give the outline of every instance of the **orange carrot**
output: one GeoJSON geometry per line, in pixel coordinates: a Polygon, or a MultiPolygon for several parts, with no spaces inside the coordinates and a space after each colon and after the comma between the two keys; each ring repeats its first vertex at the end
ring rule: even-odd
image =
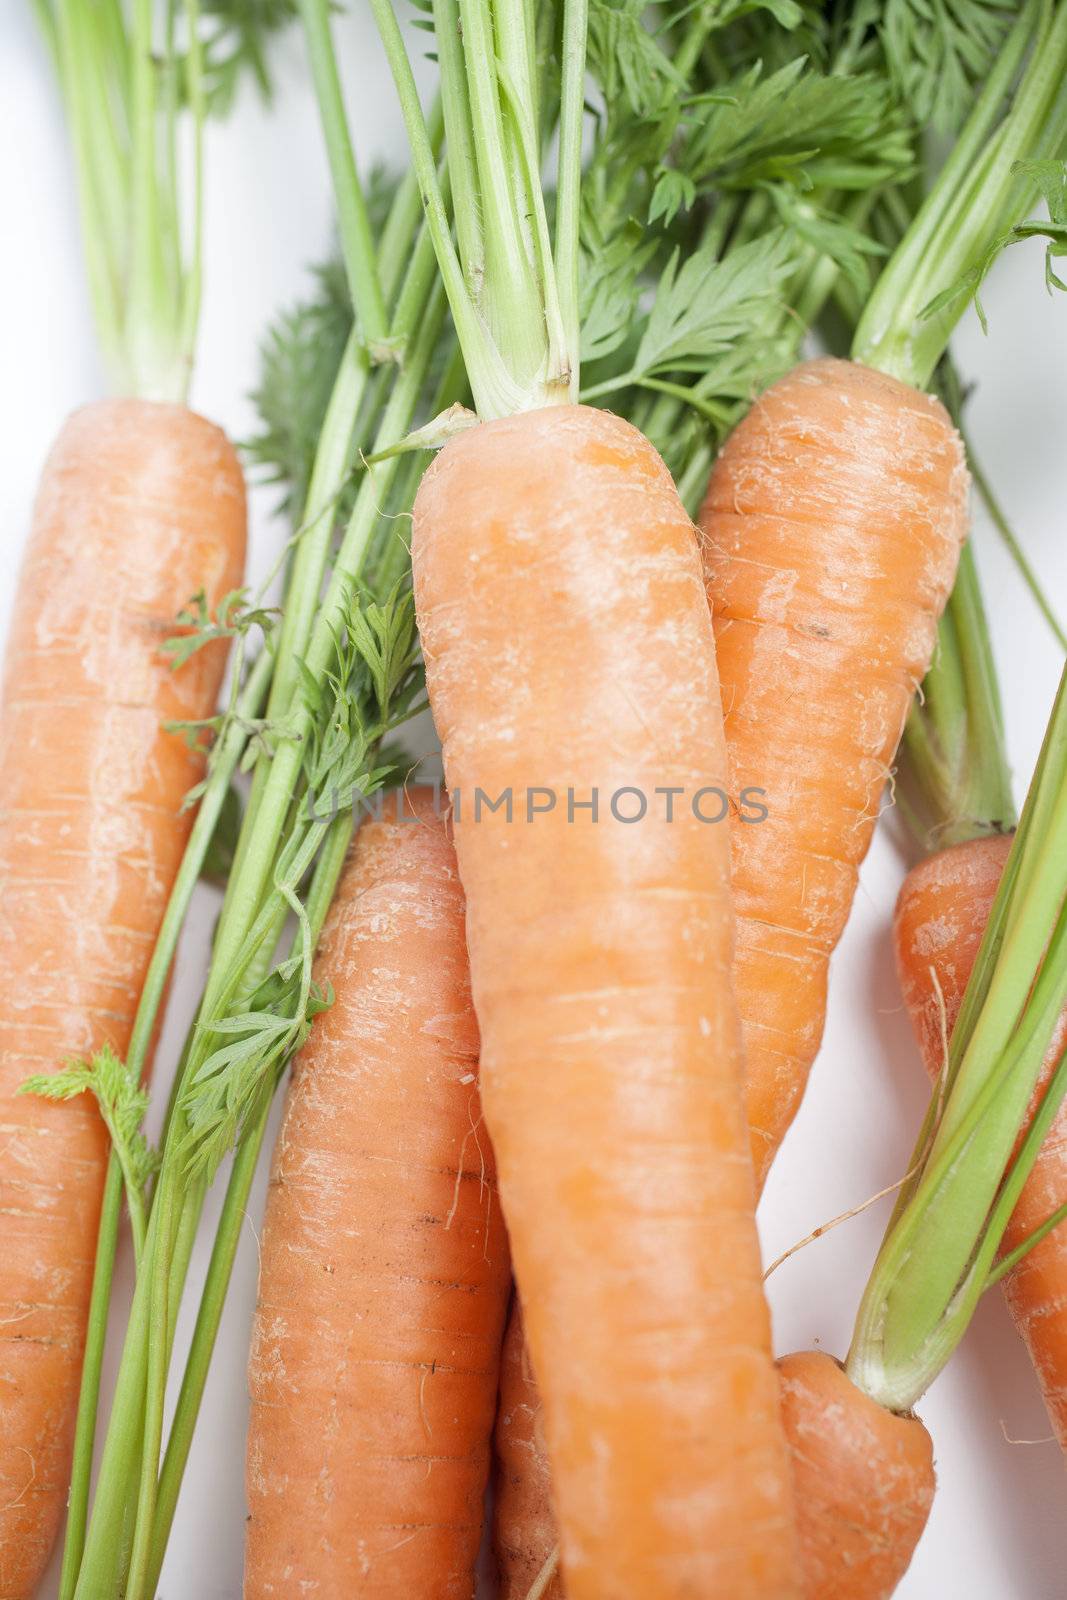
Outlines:
{"type": "Polygon", "coordinates": [[[795,1536],[753,1212],[754,1195],[741,1098],[741,1054],[731,983],[732,935],[726,830],[698,819],[693,798],[726,777],[714,653],[693,530],[659,455],[629,423],[589,408],[561,405],[486,423],[450,441],[426,473],[415,504],[413,566],[428,685],[457,816],[456,847],[467,900],[472,983],[483,1040],[482,1089],[535,1368],[542,1386],[566,1585],[573,1600],[659,1599],[716,1593],[767,1600],[795,1592],[795,1536]],[[666,821],[665,789],[674,787],[673,822],[666,821]]]}
{"type": "Polygon", "coordinates": [[[470,1600],[480,1540],[501,1339],[511,1275],[488,1138],[480,1125],[477,1027],[471,1005],[460,888],[452,846],[428,790],[415,790],[403,814],[364,824],[330,912],[317,961],[317,979],[336,993],[297,1061],[275,1154],[262,1243],[260,1286],[249,1369],[252,1407],[248,1441],[245,1600],[310,1593],[324,1600],[409,1596],[427,1600],[470,1600]]]}
{"type": "Polygon", "coordinates": [[[182,407],[127,400],[97,403],[73,414],[61,433],[44,469],[13,616],[5,670],[0,735],[0,1116],[4,1129],[0,1197],[0,1593],[8,1600],[32,1596],[48,1558],[63,1510],[107,1146],[102,1122],[88,1095],[62,1106],[16,1093],[24,1079],[110,1043],[121,1056],[189,826],[180,802],[202,773],[202,759],[160,726],[165,719],[199,719],[214,710],[226,651],[211,645],[175,674],[160,651],[181,607],[202,587],[213,604],[240,582],[245,540],[245,498],[239,463],[220,430],[182,407]]]}
{"type": "Polygon", "coordinates": [[[805,1600],[883,1600],[892,1595],[907,1569],[930,1512],[935,1488],[932,1441],[918,1417],[894,1414],[858,1389],[835,1360],[822,1352],[793,1353],[779,1361],[783,1419],[791,1447],[805,1600]]]}
{"type": "MultiPolygon", "coordinates": [[[[736,805],[730,823],[737,932],[734,979],[744,1032],[748,1114],[757,1182],[761,1184],[797,1106],[822,1033],[828,959],[842,932],[878,812],[880,797],[915,688],[926,670],[965,529],[967,476],[958,436],[939,401],[855,363],[824,359],[797,368],[765,394],[727,442],[713,470],[701,516],[707,593],[713,611],[729,765],[729,792],[736,802],[746,788],[760,790],[767,819],[749,822],[755,808],[736,805]]],[[[522,1536],[501,1526],[498,1512],[497,1544],[505,1548],[522,1536]]]]}
{"type": "Polygon", "coordinates": [[[701,515],[708,593],[714,616],[732,793],[761,788],[768,816],[756,824],[738,814],[732,824],[732,870],[738,932],[735,983],[745,1040],[748,1107],[757,1177],[761,1182],[798,1106],[823,1030],[828,961],[843,930],[912,696],[929,665],[939,616],[950,590],[966,523],[967,476],[960,439],[937,399],[854,362],[823,358],[800,366],[764,394],[725,445],[714,467],[701,515]]]}
{"type": "Polygon", "coordinates": [[[515,1295],[502,1351],[499,1399],[494,1437],[493,1547],[500,1600],[526,1600],[539,1580],[543,1580],[542,1600],[562,1600],[562,1583],[555,1569],[558,1535],[551,1505],[551,1481],[544,1435],[541,1403],[523,1335],[521,1304],[515,1295]]]}
{"type": "MultiPolygon", "coordinates": [[[[931,1438],[919,1418],[891,1413],[857,1388],[836,1360],[820,1352],[798,1352],[779,1360],[781,1414],[790,1452],[800,1550],[801,1592],[807,1600],[882,1600],[893,1593],[909,1565],[929,1515],[935,1489],[931,1438]]],[[[547,1457],[543,1446],[539,1398],[522,1341],[522,1318],[516,1301],[505,1342],[495,1440],[496,1456],[494,1538],[501,1600],[565,1600],[562,1582],[554,1574],[540,1590],[537,1581],[552,1573],[558,1535],[552,1515],[547,1457]]]]}
{"type": "MultiPolygon", "coordinates": [[[[894,928],[897,965],[904,996],[927,1070],[934,1076],[942,1069],[945,1036],[954,1026],[1012,841],[1004,835],[961,843],[924,861],[907,876],[898,900],[894,928]]],[[[1034,1364],[1048,1411],[1061,1445],[1067,1450],[1067,1226],[1059,1225],[1030,1250],[1003,1281],[1008,1304],[1034,1364]]],[[[1023,1243],[1067,1199],[1067,1105],[1060,1110],[1040,1150],[1003,1238],[1005,1253],[1023,1243]]],[[[1063,1052],[1067,1031],[1066,1013],[1051,1043],[1035,1095],[1039,1098],[1063,1052]]]]}

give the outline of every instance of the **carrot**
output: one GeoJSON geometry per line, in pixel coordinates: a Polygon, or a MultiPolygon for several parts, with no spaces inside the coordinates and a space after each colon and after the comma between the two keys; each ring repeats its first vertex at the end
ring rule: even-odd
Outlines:
{"type": "Polygon", "coordinates": [[[262,1242],[260,1285],[249,1368],[252,1404],[246,1465],[249,1504],[244,1595],[251,1600],[308,1590],[320,1596],[471,1597],[479,1545],[503,1324],[510,1282],[507,1247],[477,1095],[478,1035],[470,998],[460,889],[452,847],[429,790],[415,790],[401,815],[364,823],[337,892],[317,959],[318,976],[337,993],[297,1061],[275,1153],[262,1242]]]}
{"type": "MultiPolygon", "coordinates": [[[[733,797],[762,788],[769,818],[755,826],[739,814],[732,819],[735,893],[740,914],[735,977],[746,1040],[754,1161],[761,1181],[795,1110],[822,1031],[827,962],[844,924],[882,790],[917,681],[926,667],[964,532],[966,475],[960,441],[941,405],[924,393],[964,299],[954,287],[965,273],[985,266],[1000,237],[1023,213],[1015,160],[1062,136],[1054,89],[1062,77],[1066,11],[1052,24],[1021,16],[983,89],[954,151],[882,277],[857,330],[852,362],[807,363],[767,392],[728,443],[712,476],[701,522],[708,539],[705,561],[716,628],[733,797]],[[992,131],[1026,53],[1031,61],[1006,119],[992,131]],[[924,309],[938,296],[954,305],[929,318],[924,309]]],[[[547,1506],[536,1512],[527,1493],[513,1492],[497,1511],[496,1548],[513,1549],[523,1535],[503,1521],[521,1505],[525,1530],[542,1528],[547,1506]]],[[[919,1529],[905,1530],[898,1569],[904,1570],[919,1529]]],[[[957,621],[972,623],[977,609],[972,595],[957,621]]],[[[1005,785],[990,782],[987,796],[1000,807],[1005,785]]],[[[879,1398],[856,1388],[861,1409],[879,1398]]],[[[539,1550],[550,1553],[550,1534],[541,1532],[539,1550]]]]}
{"type": "Polygon", "coordinates": [[[555,1566],[559,1539],[551,1507],[551,1480],[544,1434],[541,1402],[524,1339],[521,1304],[514,1296],[501,1356],[500,1389],[494,1436],[493,1550],[500,1600],[525,1600],[540,1579],[544,1579],[543,1600],[561,1600],[562,1584],[555,1566]]]}
{"type": "Polygon", "coordinates": [[[931,660],[937,620],[948,596],[966,527],[967,478],[961,441],[939,401],[925,393],[968,299],[960,283],[979,280],[1035,197],[1018,169],[1039,154],[1058,155],[1067,127],[1067,114],[1057,99],[1067,58],[1067,9],[1018,15],[947,159],[877,281],[854,331],[851,363],[826,359],[802,365],[767,391],[732,435],[716,462],[700,517],[717,639],[733,794],[764,787],[767,821],[734,827],[733,874],[738,917],[737,991],[746,1044],[749,1110],[758,1178],[763,1178],[796,1111],[822,1033],[828,961],[844,927],[912,695],[931,660]]]}
{"type": "MultiPolygon", "coordinates": [[[[800,1549],[801,1592],[809,1600],[880,1600],[892,1594],[906,1571],[929,1516],[934,1492],[932,1441],[919,1418],[888,1411],[854,1385],[838,1362],[823,1352],[795,1352],[778,1361],[782,1421],[789,1447],[800,1549]]],[[[521,1312],[516,1300],[505,1341],[495,1441],[496,1465],[493,1533],[501,1600],[564,1600],[561,1579],[553,1574],[540,1590],[537,1583],[553,1572],[558,1535],[551,1511],[551,1487],[543,1439],[539,1397],[522,1340],[521,1312]]]]}
{"type": "Polygon", "coordinates": [[[783,1417],[789,1441],[795,1486],[804,1593],[808,1600],[884,1600],[894,1592],[908,1567],[929,1515],[935,1489],[932,1441],[918,1417],[895,1413],[877,1403],[852,1383],[839,1363],[823,1352],[792,1353],[778,1361],[783,1417]]]}
{"type": "Polygon", "coordinates": [[[429,693],[453,806],[475,1002],[482,1039],[482,1092],[532,1357],[541,1387],[560,1534],[562,1576],[572,1600],[673,1600],[714,1593],[768,1600],[796,1593],[796,1540],[755,1224],[754,1189],[743,1112],[740,1036],[731,980],[733,928],[722,786],[726,770],[714,645],[694,530],[660,455],[640,432],[618,417],[579,404],[578,255],[587,15],[583,0],[565,0],[561,20],[557,202],[550,228],[535,152],[544,109],[531,9],[435,5],[455,238],[404,42],[389,0],[372,2],[405,117],[421,194],[480,422],[450,439],[427,470],[415,499],[412,576],[429,693]]]}
{"type": "Polygon", "coordinates": [[[795,1113],[823,1030],[828,962],[848,917],[861,863],[871,840],[884,787],[912,698],[931,658],[939,616],[948,596],[966,526],[967,475],[958,435],[938,400],[855,363],[824,358],[800,366],[765,393],[727,442],[715,465],[701,515],[709,599],[713,610],[733,797],[747,788],[762,788],[767,819],[754,825],[740,812],[731,822],[733,880],[738,929],[735,982],[745,1038],[748,1110],[755,1167],[762,1180],[795,1113]]]}
{"type": "Polygon", "coordinates": [[[459,802],[455,843],[467,900],[472,982],[483,1042],[482,1090],[535,1366],[543,1389],[568,1593],[606,1600],[716,1592],[767,1597],[794,1592],[792,1527],[740,1095],[741,1060],[730,981],[731,942],[726,831],[698,820],[690,799],[725,773],[712,642],[692,529],[656,451],[623,420],[586,408],[560,406],[488,423],[451,441],[428,469],[416,498],[412,562],[428,684],[451,793],[459,802]],[[609,802],[623,785],[622,814],[670,785],[682,796],[671,823],[652,812],[636,825],[617,820],[609,802]],[[494,801],[511,791],[516,812],[475,810],[476,788],[494,801]]]}
{"type": "Polygon", "coordinates": [[[245,500],[240,465],[221,431],[181,406],[128,400],[97,403],[74,413],[63,429],[44,468],[8,643],[0,724],[0,864],[3,916],[0,926],[0,1093],[4,1154],[0,1172],[0,1531],[0,1595],[31,1596],[48,1558],[63,1510],[107,1147],[103,1124],[89,1095],[62,1106],[17,1094],[25,1079],[110,1043],[121,1057],[189,826],[181,800],[202,773],[203,757],[161,726],[165,719],[201,719],[214,709],[226,652],[219,644],[199,651],[175,674],[160,650],[182,605],[202,586],[213,604],[240,581],[245,539],[245,500]]]}
{"type": "MultiPolygon", "coordinates": [[[[945,1036],[955,1024],[1011,844],[1008,837],[990,837],[959,844],[928,859],[910,872],[898,897],[894,926],[896,959],[904,997],[927,1069],[935,1077],[942,1069],[945,1036]]],[[[1067,1228],[1058,1225],[1028,1252],[1003,1281],[1008,1305],[1031,1356],[1054,1429],[1064,1448],[1067,1444],[1067,1228]]],[[[1067,1198],[1067,1113],[1061,1105],[1052,1129],[1045,1139],[1004,1234],[1003,1252],[1015,1250],[1052,1216],[1067,1198]]],[[[1035,1095],[1041,1095],[1062,1055],[1067,1031],[1065,1014],[1051,1042],[1035,1095]]]]}

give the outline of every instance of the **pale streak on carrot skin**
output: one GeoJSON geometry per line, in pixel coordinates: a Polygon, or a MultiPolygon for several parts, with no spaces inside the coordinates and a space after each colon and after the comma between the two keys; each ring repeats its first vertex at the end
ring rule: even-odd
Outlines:
{"type": "Polygon", "coordinates": [[[245,492],[237,457],[219,429],[182,407],[122,399],[90,405],[69,418],[45,465],[12,618],[5,669],[0,737],[0,1415],[0,1597],[30,1600],[46,1563],[63,1513],[107,1145],[102,1123],[87,1096],[59,1105],[15,1093],[25,1079],[108,1043],[124,1053],[141,987],[191,821],[180,803],[204,771],[202,757],[160,726],[167,719],[199,719],[214,711],[226,650],[212,645],[175,673],[160,651],[178,612],[201,587],[212,604],[241,582],[245,540],[245,492]]]}
{"type": "Polygon", "coordinates": [[[732,819],[732,874],[737,922],[735,983],[745,1040],[748,1110],[757,1180],[761,1184],[797,1108],[823,1031],[828,961],[844,928],[912,697],[926,671],[966,530],[968,478],[960,439],[938,400],[857,364],[828,358],[802,364],[764,394],[728,440],[713,469],[701,515],[708,593],[714,616],[732,795],[751,785],[766,790],[767,820],[754,824],[732,819]]]}
{"type": "MultiPolygon", "coordinates": [[[[925,1066],[932,1075],[942,1069],[942,1011],[949,1032],[955,1023],[1011,844],[1009,836],[977,839],[946,849],[914,868],[901,888],[894,927],[898,974],[925,1066]]],[[[1059,1442],[1067,1450],[1067,1224],[1056,1227],[1001,1280],[1006,1300],[1027,1347],[1059,1442]]],[[[1005,1253],[1018,1246],[1064,1203],[1067,1193],[1067,1104],[1060,1109],[1038,1155],[1004,1236],[1005,1253]]],[[[1067,1012],[1061,1018],[1045,1060],[1034,1103],[1046,1085],[1067,1043],[1067,1012]]]]}
{"type": "Polygon", "coordinates": [[[740,1044],[730,976],[732,949],[727,835],[681,806],[669,825],[653,799],[645,825],[567,816],[566,787],[607,800],[618,786],[699,788],[725,779],[714,653],[694,534],[660,457],[629,423],[590,408],[560,407],[487,423],[447,444],[425,475],[416,501],[413,538],[415,589],[430,692],[451,792],[462,797],[455,842],[467,900],[472,983],[483,1038],[482,1089],[533,1358],[542,1389],[561,1534],[564,1580],[572,1600],[677,1600],[717,1593],[770,1600],[795,1593],[795,1528],[753,1213],[754,1190],[743,1117],[740,1044]],[[545,784],[562,796],[556,810],[529,823],[472,812],[474,791],[513,788],[521,818],[527,789],[545,784]]]}
{"type": "Polygon", "coordinates": [[[805,1600],[889,1600],[906,1572],[928,1518],[935,1491],[932,1441],[918,1417],[890,1412],[855,1387],[838,1362],[823,1352],[805,1351],[779,1360],[783,1415],[793,1464],[805,1600]]]}
{"type": "Polygon", "coordinates": [[[478,1037],[469,988],[463,900],[452,847],[429,790],[410,790],[406,821],[397,821],[391,799],[382,820],[364,823],[337,892],[317,958],[317,979],[336,993],[296,1064],[274,1159],[261,1251],[260,1287],[249,1368],[252,1402],[246,1471],[250,1512],[246,1547],[244,1600],[400,1600],[472,1600],[510,1269],[489,1141],[477,1101],[478,1037]]]}

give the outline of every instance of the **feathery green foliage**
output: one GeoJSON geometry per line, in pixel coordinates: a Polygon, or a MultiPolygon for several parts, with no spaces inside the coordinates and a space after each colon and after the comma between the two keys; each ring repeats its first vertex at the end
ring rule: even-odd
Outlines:
{"type": "Polygon", "coordinates": [[[749,188],[760,182],[787,182],[799,188],[862,189],[903,177],[913,164],[910,139],[883,79],[872,72],[847,76],[817,72],[802,56],[768,75],[759,61],[733,80],[704,93],[681,109],[681,145],[670,163],[689,178],[698,194],[716,188],[749,188]]]}
{"type": "Polygon", "coordinates": [[[669,370],[713,376],[718,362],[733,372],[752,358],[751,343],[763,341],[767,310],[781,311],[783,287],[796,265],[795,244],[784,229],[776,229],[719,257],[714,246],[701,248],[682,259],[677,249],[664,267],[635,357],[632,376],[636,382],[669,370]]]}
{"type": "Polygon", "coordinates": [[[930,126],[942,133],[958,130],[971,107],[975,86],[988,74],[1021,7],[1017,4],[1005,4],[1000,0],[885,0],[879,29],[890,77],[898,94],[920,127],[930,126]]]}
{"type": "Polygon", "coordinates": [[[298,0],[201,0],[205,92],[209,111],[223,115],[230,110],[242,81],[247,80],[255,84],[263,98],[269,101],[274,93],[267,50],[272,39],[286,30],[298,15],[298,0]]]}
{"type": "Polygon", "coordinates": [[[250,600],[248,589],[244,587],[227,592],[212,610],[203,590],[198,591],[178,614],[176,621],[182,631],[166,639],[162,646],[163,653],[170,658],[171,669],[180,670],[197,652],[213,643],[243,638],[253,630],[259,631],[268,643],[280,613],[277,608],[261,606],[250,600]]]}
{"type": "Polygon", "coordinates": [[[148,1094],[109,1045],[105,1044],[87,1059],[70,1059],[57,1073],[32,1076],[21,1084],[18,1092],[56,1101],[65,1101],[87,1093],[94,1097],[121,1167],[139,1252],[143,1239],[145,1198],[148,1183],[158,1168],[159,1158],[143,1134],[141,1126],[148,1104],[148,1094]]]}

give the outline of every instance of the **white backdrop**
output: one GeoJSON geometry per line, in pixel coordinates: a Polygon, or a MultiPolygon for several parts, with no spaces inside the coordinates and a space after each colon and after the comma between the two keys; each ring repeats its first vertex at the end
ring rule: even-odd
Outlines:
{"type": "MultiPolygon", "coordinates": [[[[64,414],[102,391],[82,264],[65,127],[46,57],[24,0],[6,0],[0,8],[0,517],[0,628],[6,626],[38,472],[64,414]]],[[[904,1600],[1050,1600],[1065,1593],[1067,1484],[1027,1360],[999,1301],[988,1298],[957,1357],[921,1406],[935,1439],[940,1486],[929,1528],[900,1594],[904,1600]]],[[[804,1107],[768,1184],[760,1221],[767,1258],[902,1175],[924,1100],[923,1077],[893,976],[888,924],[905,863],[890,823],[882,827],[866,864],[852,920],[833,969],[826,1039],[804,1107]]],[[[211,132],[208,154],[206,288],[193,403],[239,439],[251,430],[257,342],[268,319],[306,288],[306,267],[328,249],[332,213],[326,166],[297,34],[276,50],[278,96],[270,113],[248,92],[228,125],[211,132]]],[[[988,339],[969,315],[955,345],[963,373],[979,382],[969,421],[980,456],[1061,615],[1067,610],[1067,307],[1044,293],[1039,245],[1019,246],[997,267],[987,288],[988,339]]],[[[262,1180],[255,1192],[160,1590],[163,1600],[237,1600],[241,1586],[246,1347],[255,1286],[262,1180]]],[[[1021,795],[1038,748],[1059,671],[1058,652],[993,533],[979,514],[974,538],[994,620],[1013,762],[1021,795]]],[[[774,1275],[771,1291],[779,1350],[818,1345],[843,1356],[858,1300],[884,1224],[884,1202],[801,1252],[774,1275]]],[[[367,12],[339,29],[360,160],[401,155],[400,122],[367,12]]],[[[167,1073],[203,973],[215,897],[202,889],[187,935],[158,1065],[167,1073]]],[[[267,567],[284,531],[271,515],[271,493],[253,493],[253,570],[267,567]]],[[[203,1247],[194,1259],[194,1280],[207,1261],[203,1247]]]]}

